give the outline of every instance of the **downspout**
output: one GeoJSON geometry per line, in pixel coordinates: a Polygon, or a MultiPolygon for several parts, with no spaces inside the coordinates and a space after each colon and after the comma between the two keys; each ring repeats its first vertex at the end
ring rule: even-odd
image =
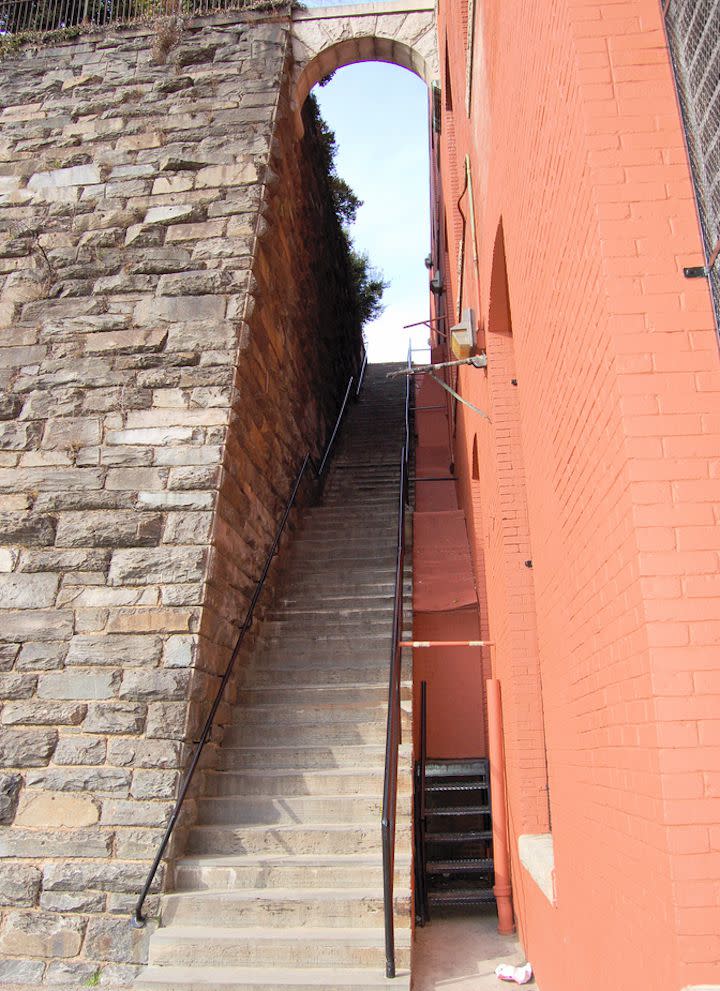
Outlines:
{"type": "Polygon", "coordinates": [[[515,931],[512,900],[512,891],[508,837],[506,791],[500,682],[496,679],[488,679],[486,683],[492,816],[493,850],[495,883],[493,890],[496,899],[498,918],[498,933],[508,935],[515,931]]]}

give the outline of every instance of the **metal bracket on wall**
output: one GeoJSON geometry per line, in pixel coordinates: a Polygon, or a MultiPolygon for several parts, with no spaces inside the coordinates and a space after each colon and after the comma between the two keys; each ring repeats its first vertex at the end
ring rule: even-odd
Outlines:
{"type": "Polygon", "coordinates": [[[719,237],[707,261],[707,266],[696,266],[684,267],[683,273],[686,278],[705,278],[709,277],[716,262],[720,254],[720,239],[719,237]]]}

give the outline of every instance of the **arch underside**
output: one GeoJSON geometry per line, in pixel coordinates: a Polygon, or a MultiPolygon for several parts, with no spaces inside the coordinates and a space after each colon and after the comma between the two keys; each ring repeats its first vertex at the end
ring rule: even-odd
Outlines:
{"type": "MultiPolygon", "coordinates": [[[[336,16],[314,16],[314,11],[304,11],[293,24],[294,102],[298,119],[304,102],[314,85],[334,70],[355,63],[373,61],[395,64],[412,72],[429,84],[438,76],[436,34],[433,9],[415,10],[411,12],[399,10],[376,16],[340,16],[349,8],[335,8],[336,16]]],[[[359,13],[364,8],[355,8],[359,13]]]]}

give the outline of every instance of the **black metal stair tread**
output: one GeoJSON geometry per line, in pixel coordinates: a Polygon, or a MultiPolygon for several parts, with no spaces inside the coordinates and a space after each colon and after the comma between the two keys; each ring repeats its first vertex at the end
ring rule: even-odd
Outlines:
{"type": "Polygon", "coordinates": [[[494,863],[493,859],[487,858],[478,858],[476,859],[464,859],[429,861],[426,862],[426,871],[430,874],[460,873],[471,872],[485,872],[493,869],[494,863]]]}
{"type": "Polygon", "coordinates": [[[425,809],[425,816],[441,817],[445,817],[449,818],[468,815],[490,814],[490,807],[486,805],[481,806],[470,806],[448,807],[435,809],[429,808],[425,809]]]}
{"type": "Polygon", "coordinates": [[[471,889],[473,890],[453,891],[432,891],[428,892],[429,901],[431,905],[454,905],[490,903],[495,901],[495,897],[491,889],[471,889]]]}
{"type": "Polygon", "coordinates": [[[426,784],[426,792],[441,792],[464,791],[469,791],[488,790],[489,786],[488,782],[456,782],[458,783],[426,784]]]}
{"type": "Polygon", "coordinates": [[[444,833],[428,831],[425,833],[426,841],[431,842],[467,842],[490,839],[492,838],[492,830],[482,830],[480,831],[471,831],[444,833]]]}

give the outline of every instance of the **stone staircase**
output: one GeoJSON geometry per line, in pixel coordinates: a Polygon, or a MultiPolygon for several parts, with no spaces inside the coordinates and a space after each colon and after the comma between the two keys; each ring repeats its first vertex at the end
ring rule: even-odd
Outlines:
{"type": "Polygon", "coordinates": [[[410,942],[411,756],[410,671],[403,675],[403,731],[399,784],[395,892],[397,978],[385,979],[381,842],[381,814],[400,455],[403,439],[404,385],[384,378],[390,366],[369,366],[361,401],[349,411],[326,482],[322,504],[308,511],[290,546],[275,600],[261,624],[253,664],[243,673],[233,725],[225,732],[220,769],[208,773],[197,824],[190,832],[187,854],[176,866],[176,890],[162,899],[161,927],[151,937],[149,964],[135,984],[142,991],[256,989],[409,989],[410,942]]]}

